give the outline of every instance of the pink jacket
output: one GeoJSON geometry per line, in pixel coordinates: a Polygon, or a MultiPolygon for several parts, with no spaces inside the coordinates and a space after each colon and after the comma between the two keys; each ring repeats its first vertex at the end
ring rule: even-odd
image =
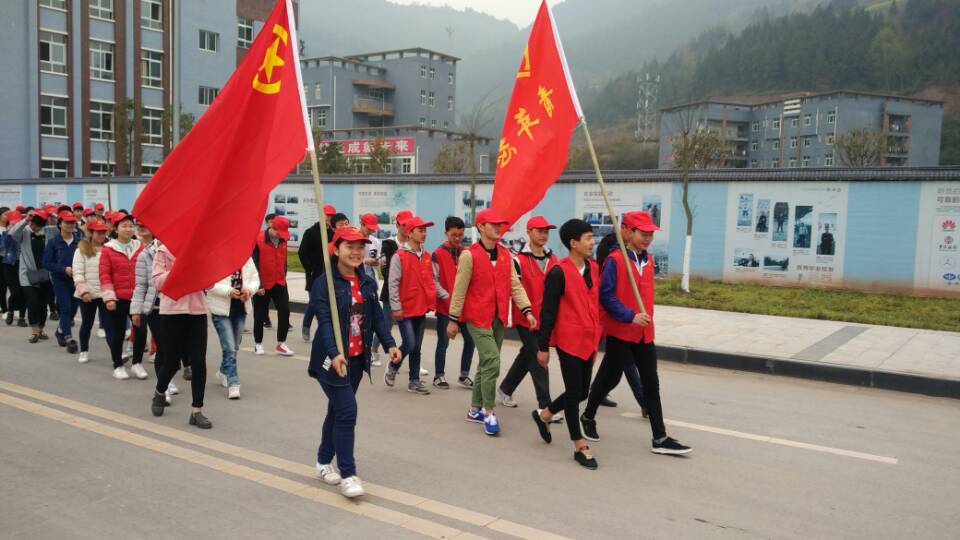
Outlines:
{"type": "MultiPolygon", "coordinates": [[[[176,301],[161,293],[159,311],[160,315],[205,315],[209,312],[204,291],[197,291],[188,294],[176,301]]],[[[174,256],[165,246],[161,246],[157,251],[155,256],[152,277],[156,290],[161,290],[164,282],[172,268],[175,260],[174,256]]]]}

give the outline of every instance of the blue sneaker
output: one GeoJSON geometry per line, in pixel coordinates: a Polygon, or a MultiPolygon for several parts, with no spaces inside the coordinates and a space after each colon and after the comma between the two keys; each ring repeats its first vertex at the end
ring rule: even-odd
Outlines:
{"type": "Polygon", "coordinates": [[[474,411],[468,409],[466,420],[469,422],[479,423],[483,424],[485,420],[485,416],[481,408],[474,411]]]}
{"type": "Polygon", "coordinates": [[[495,414],[491,413],[490,415],[485,417],[484,422],[484,430],[487,435],[493,436],[497,436],[500,432],[500,425],[497,418],[495,414]]]}

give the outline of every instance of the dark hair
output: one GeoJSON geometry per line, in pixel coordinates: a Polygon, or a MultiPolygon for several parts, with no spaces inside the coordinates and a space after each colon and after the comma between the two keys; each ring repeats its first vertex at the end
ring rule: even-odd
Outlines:
{"type": "Polygon", "coordinates": [[[270,213],[265,216],[264,221],[266,223],[275,218],[276,216],[276,214],[274,213],[270,213]]]}
{"type": "Polygon", "coordinates": [[[563,224],[560,228],[559,235],[563,246],[569,250],[571,242],[575,240],[579,241],[584,234],[593,232],[592,226],[582,219],[571,219],[563,224]]]}
{"type": "Polygon", "coordinates": [[[33,215],[31,221],[32,223],[39,226],[43,226],[47,225],[47,220],[42,217],[38,215],[33,215]]]}
{"type": "Polygon", "coordinates": [[[0,206],[0,214],[4,214],[8,211],[11,209],[5,206],[0,206]]]}
{"type": "Polygon", "coordinates": [[[445,232],[454,229],[465,229],[465,223],[463,219],[459,217],[455,216],[448,216],[445,221],[445,232]]]}
{"type": "Polygon", "coordinates": [[[345,214],[341,213],[336,213],[331,217],[330,222],[331,224],[335,226],[338,222],[343,221],[347,221],[349,225],[349,219],[345,214]]]}

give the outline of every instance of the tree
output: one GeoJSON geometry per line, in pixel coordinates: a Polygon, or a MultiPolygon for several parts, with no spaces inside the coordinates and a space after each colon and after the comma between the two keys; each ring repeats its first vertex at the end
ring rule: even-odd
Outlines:
{"type": "Polygon", "coordinates": [[[865,128],[858,128],[836,136],[835,143],[840,164],[846,167],[861,167],[880,166],[887,146],[887,139],[882,131],[865,128]]]}
{"type": "Polygon", "coordinates": [[[682,182],[682,201],[687,223],[681,284],[682,291],[689,293],[690,266],[692,253],[693,212],[689,200],[689,179],[691,170],[710,168],[720,166],[730,154],[729,144],[720,133],[700,127],[693,129],[692,111],[674,114],[680,129],[672,139],[673,159],[676,167],[681,170],[682,182]]]}
{"type": "Polygon", "coordinates": [[[342,145],[334,141],[332,141],[321,146],[320,151],[318,167],[320,172],[326,174],[343,174],[350,172],[350,164],[349,160],[342,152],[342,145]]]}
{"type": "Polygon", "coordinates": [[[900,90],[903,86],[903,75],[907,68],[909,57],[906,44],[894,29],[888,26],[878,32],[872,41],[867,51],[867,59],[877,77],[882,88],[886,90],[900,90]]]}
{"type": "Polygon", "coordinates": [[[470,175],[470,207],[471,223],[475,223],[476,211],[476,178],[477,172],[476,149],[476,141],[481,137],[481,133],[489,126],[493,119],[491,112],[493,105],[488,99],[492,90],[482,97],[471,109],[461,116],[459,127],[468,146],[469,169],[470,175]]]}
{"type": "Polygon", "coordinates": [[[142,130],[137,128],[141,115],[131,98],[125,98],[115,109],[115,152],[116,159],[115,172],[121,176],[132,174],[134,167],[136,149],[140,144],[142,136],[142,130]]]}
{"type": "Polygon", "coordinates": [[[944,118],[942,135],[940,164],[945,166],[948,165],[960,165],[960,117],[951,116],[944,118]]]}
{"type": "Polygon", "coordinates": [[[382,135],[377,137],[371,144],[370,150],[368,154],[369,158],[369,165],[368,172],[376,174],[381,174],[386,173],[390,163],[390,159],[393,154],[392,150],[386,145],[382,135]]]}
{"type": "Polygon", "coordinates": [[[441,148],[437,156],[434,160],[432,166],[434,172],[439,173],[459,174],[464,172],[469,168],[470,155],[469,144],[465,141],[447,141],[441,148]]]}

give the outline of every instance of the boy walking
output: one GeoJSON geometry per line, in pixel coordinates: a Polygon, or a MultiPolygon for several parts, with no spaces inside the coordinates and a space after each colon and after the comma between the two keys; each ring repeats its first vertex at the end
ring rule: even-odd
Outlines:
{"type": "MultiPolygon", "coordinates": [[[[450,216],[445,220],[445,232],[447,240],[433,252],[432,258],[440,287],[448,292],[453,289],[459,260],[464,250],[462,244],[465,233],[465,223],[460,217],[450,216]]],[[[450,388],[444,378],[446,354],[449,343],[446,330],[449,320],[450,301],[449,296],[445,299],[437,299],[437,345],[435,353],[435,369],[434,386],[443,389],[450,388]]],[[[466,388],[472,388],[473,382],[469,377],[475,345],[464,324],[460,324],[460,329],[464,337],[464,343],[461,358],[458,382],[466,388]]]]}

